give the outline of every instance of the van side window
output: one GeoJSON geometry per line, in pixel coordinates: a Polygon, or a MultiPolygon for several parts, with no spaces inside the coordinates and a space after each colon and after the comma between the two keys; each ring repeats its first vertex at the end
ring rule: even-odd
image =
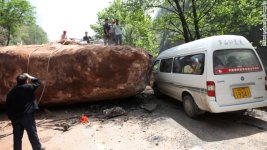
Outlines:
{"type": "Polygon", "coordinates": [[[176,57],[175,59],[174,57],[173,66],[173,73],[181,73],[182,69],[182,63],[181,58],[184,58],[182,57],[176,57]]]}
{"type": "Polygon", "coordinates": [[[156,60],[154,64],[152,69],[154,70],[152,71],[158,71],[159,65],[159,60],[156,60]]]}
{"type": "Polygon", "coordinates": [[[197,55],[193,55],[185,56],[182,60],[182,73],[187,74],[195,74],[199,75],[203,74],[204,70],[204,61],[205,55],[203,54],[195,54],[197,55]]]}
{"type": "Polygon", "coordinates": [[[171,71],[172,66],[173,58],[168,58],[170,59],[162,59],[160,65],[160,72],[165,72],[170,73],[171,71]]]}

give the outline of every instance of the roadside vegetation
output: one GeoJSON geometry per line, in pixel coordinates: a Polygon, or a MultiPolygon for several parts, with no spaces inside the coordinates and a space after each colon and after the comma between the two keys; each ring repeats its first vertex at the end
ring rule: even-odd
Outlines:
{"type": "Polygon", "coordinates": [[[35,9],[30,3],[28,0],[1,0],[0,3],[0,46],[5,46],[17,44],[40,44],[47,43],[48,41],[47,36],[43,29],[39,26],[36,23],[35,13],[35,9]]]}
{"type": "MultiPolygon", "coordinates": [[[[99,38],[102,38],[103,33],[102,25],[106,17],[111,21],[113,19],[119,19],[124,29],[123,40],[125,44],[145,48],[154,55],[158,53],[160,48],[164,47],[164,45],[174,46],[178,43],[188,42],[209,36],[227,34],[236,34],[246,36],[248,36],[252,28],[257,26],[259,31],[262,23],[262,6],[263,0],[240,0],[238,1],[232,0],[158,0],[115,0],[109,7],[103,10],[98,13],[98,22],[90,27],[97,33],[99,38]]],[[[260,42],[256,43],[252,43],[256,46],[260,46],[260,42]]]]}

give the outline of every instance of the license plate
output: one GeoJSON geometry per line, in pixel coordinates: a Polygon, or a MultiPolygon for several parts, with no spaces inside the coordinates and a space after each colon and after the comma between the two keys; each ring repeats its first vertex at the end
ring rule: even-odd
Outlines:
{"type": "Polygon", "coordinates": [[[249,87],[241,87],[239,88],[233,88],[233,94],[236,100],[237,99],[246,98],[251,97],[251,95],[249,87]]]}

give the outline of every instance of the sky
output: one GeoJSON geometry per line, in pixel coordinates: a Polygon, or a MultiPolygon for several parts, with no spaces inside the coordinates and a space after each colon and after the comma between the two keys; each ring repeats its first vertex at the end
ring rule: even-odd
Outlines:
{"type": "Polygon", "coordinates": [[[59,40],[63,30],[67,30],[67,38],[76,38],[81,39],[84,35],[85,31],[88,31],[88,33],[91,37],[94,33],[94,32],[90,27],[91,24],[95,24],[97,21],[97,13],[110,5],[113,0],[74,0],[29,0],[32,6],[36,7],[35,11],[36,11],[37,24],[42,27],[45,32],[47,33],[49,41],[55,41],[59,40]]]}

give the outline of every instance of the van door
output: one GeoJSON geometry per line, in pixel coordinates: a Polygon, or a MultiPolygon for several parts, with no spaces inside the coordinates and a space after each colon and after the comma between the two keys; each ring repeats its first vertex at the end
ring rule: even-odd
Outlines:
{"type": "Polygon", "coordinates": [[[215,87],[216,99],[217,103],[221,106],[234,105],[238,104],[258,102],[264,100],[265,92],[266,94],[265,87],[265,74],[261,65],[259,59],[255,53],[252,49],[229,49],[225,50],[218,50],[213,53],[213,68],[215,87]]]}
{"type": "Polygon", "coordinates": [[[164,59],[161,59],[160,63],[160,67],[158,75],[158,87],[161,92],[167,95],[169,95],[169,94],[171,87],[171,81],[172,81],[171,77],[171,73],[173,58],[168,58],[164,59]]]}

